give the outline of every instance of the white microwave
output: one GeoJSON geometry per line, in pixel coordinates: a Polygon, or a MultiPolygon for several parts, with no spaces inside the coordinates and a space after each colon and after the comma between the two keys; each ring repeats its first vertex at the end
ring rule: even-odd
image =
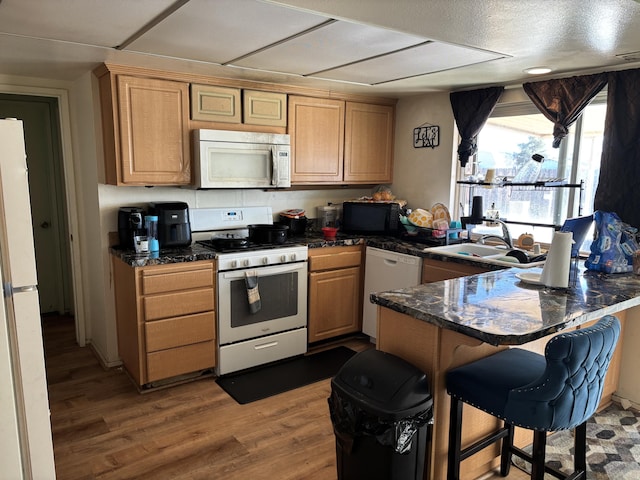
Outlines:
{"type": "Polygon", "coordinates": [[[194,131],[195,181],[194,188],[203,189],[228,188],[282,188],[291,186],[290,136],[285,134],[277,134],[202,129],[194,131]]]}

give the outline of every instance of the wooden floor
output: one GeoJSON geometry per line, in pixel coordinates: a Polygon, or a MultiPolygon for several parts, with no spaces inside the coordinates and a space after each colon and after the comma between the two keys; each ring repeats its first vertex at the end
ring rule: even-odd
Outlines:
{"type": "MultiPolygon", "coordinates": [[[[120,479],[221,479],[336,480],[334,436],[327,405],[331,384],[328,380],[246,405],[239,405],[210,378],[151,392],[140,394],[121,369],[103,370],[90,348],[80,348],[75,344],[73,318],[47,318],[44,322],[44,336],[57,480],[120,479]]],[[[346,344],[359,351],[369,345],[361,341],[352,341],[346,344]]],[[[513,468],[509,480],[527,479],[526,475],[513,468]]]]}

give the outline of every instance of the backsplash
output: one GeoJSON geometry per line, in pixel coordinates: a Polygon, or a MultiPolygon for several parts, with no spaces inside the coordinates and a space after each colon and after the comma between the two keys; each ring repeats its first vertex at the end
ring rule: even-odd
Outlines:
{"type": "Polygon", "coordinates": [[[253,189],[249,190],[232,189],[228,190],[195,190],[167,187],[118,187],[99,184],[99,199],[103,232],[113,231],[117,229],[117,211],[122,206],[146,206],[149,202],[168,201],[179,201],[186,202],[190,208],[214,208],[236,206],[271,206],[274,216],[274,221],[278,220],[278,214],[282,211],[294,208],[304,209],[308,218],[313,219],[317,218],[317,207],[330,203],[338,203],[371,194],[372,188],[266,191],[253,189]]]}

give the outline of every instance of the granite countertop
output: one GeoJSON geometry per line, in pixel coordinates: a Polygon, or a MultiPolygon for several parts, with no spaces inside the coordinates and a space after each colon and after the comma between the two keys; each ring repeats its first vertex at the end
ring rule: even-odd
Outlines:
{"type": "Polygon", "coordinates": [[[120,259],[127,264],[133,267],[139,267],[177,263],[198,261],[203,260],[210,260],[215,258],[215,252],[209,249],[194,243],[190,246],[186,247],[178,248],[161,249],[159,253],[155,255],[151,253],[139,254],[130,249],[121,249],[113,247],[110,250],[111,254],[120,259]]]}
{"type": "MultiPolygon", "coordinates": [[[[640,276],[632,274],[605,274],[585,270],[582,264],[572,271],[572,281],[569,289],[552,289],[523,282],[517,276],[518,269],[505,269],[387,292],[373,293],[370,297],[372,302],[437,326],[459,332],[493,345],[520,345],[543,337],[558,331],[590,321],[640,304],[640,276]]],[[[528,270],[529,273],[540,273],[540,268],[528,270]]]]}
{"type": "MultiPolygon", "coordinates": [[[[473,260],[462,257],[453,259],[453,258],[423,251],[428,245],[408,241],[392,236],[373,236],[351,235],[339,232],[335,240],[328,241],[324,239],[321,232],[310,230],[302,236],[288,238],[287,243],[305,244],[310,248],[321,248],[337,246],[365,245],[395,252],[426,258],[434,258],[444,261],[451,261],[473,265],[478,265],[473,260]]],[[[181,248],[163,249],[155,257],[150,254],[137,254],[132,250],[122,250],[116,247],[111,247],[111,253],[133,267],[137,267],[213,259],[216,253],[193,242],[191,246],[181,248]]],[[[500,270],[506,268],[497,265],[483,264],[488,270],[500,270]]]]}
{"type": "MultiPolygon", "coordinates": [[[[155,255],[149,253],[143,254],[139,254],[130,249],[120,249],[114,246],[110,250],[111,254],[119,258],[124,262],[133,267],[139,267],[214,259],[217,253],[208,248],[202,246],[194,242],[190,246],[179,248],[161,249],[159,253],[155,255]]],[[[365,238],[361,236],[356,236],[340,234],[335,240],[330,241],[324,240],[321,233],[310,232],[303,236],[289,238],[287,243],[301,244],[305,244],[310,248],[319,248],[335,246],[342,246],[359,245],[365,243],[365,238]]]]}

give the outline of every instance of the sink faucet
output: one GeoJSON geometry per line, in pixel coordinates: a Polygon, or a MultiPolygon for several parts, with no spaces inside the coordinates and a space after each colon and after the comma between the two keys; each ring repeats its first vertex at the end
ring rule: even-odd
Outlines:
{"type": "Polygon", "coordinates": [[[496,218],[497,219],[491,219],[491,222],[495,223],[499,223],[502,229],[502,237],[498,235],[493,235],[491,234],[482,236],[477,243],[484,244],[486,239],[493,238],[499,240],[506,244],[509,248],[513,248],[513,242],[509,231],[507,226],[505,222],[501,220],[496,218]]]}

